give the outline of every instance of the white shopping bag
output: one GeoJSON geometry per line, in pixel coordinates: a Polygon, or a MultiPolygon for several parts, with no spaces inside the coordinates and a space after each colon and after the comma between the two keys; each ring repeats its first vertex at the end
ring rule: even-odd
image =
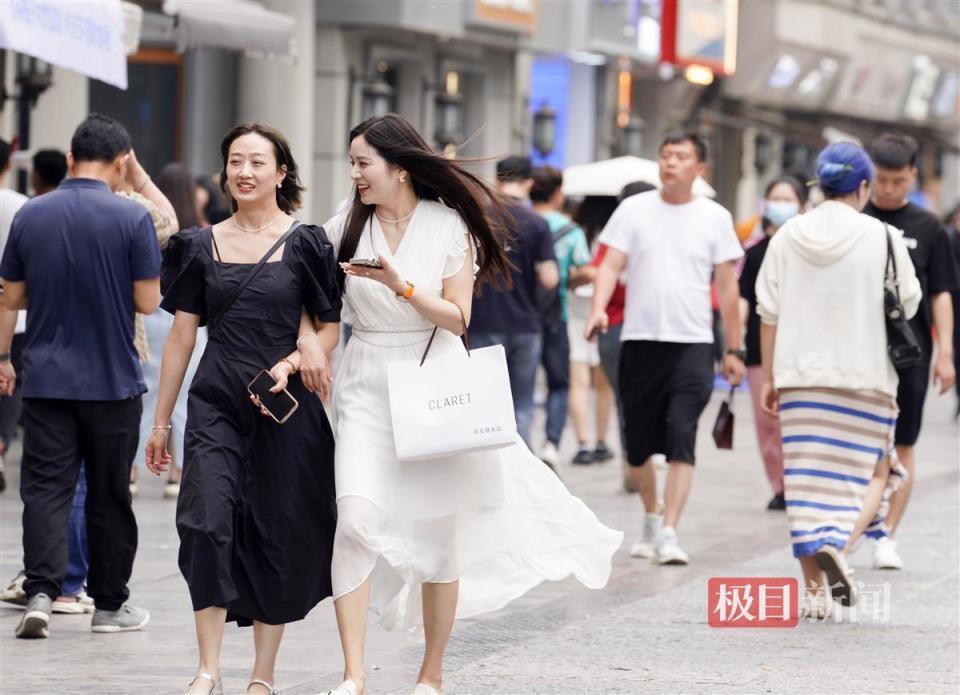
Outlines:
{"type": "Polygon", "coordinates": [[[504,347],[497,345],[441,356],[429,356],[423,361],[401,361],[387,363],[388,388],[396,454],[401,461],[430,459],[506,447],[515,443],[517,431],[504,347]]]}

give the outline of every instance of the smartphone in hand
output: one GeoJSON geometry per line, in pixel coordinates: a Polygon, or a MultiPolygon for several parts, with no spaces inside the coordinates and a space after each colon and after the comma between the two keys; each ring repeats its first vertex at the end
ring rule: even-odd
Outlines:
{"type": "Polygon", "coordinates": [[[364,267],[376,269],[382,269],[383,267],[382,263],[377,259],[373,258],[353,258],[348,261],[349,264],[364,267]]]}
{"type": "Polygon", "coordinates": [[[279,424],[283,424],[295,412],[299,405],[298,401],[285,389],[276,393],[269,392],[277,383],[268,371],[262,370],[248,385],[248,391],[259,398],[260,402],[271,418],[279,424]]]}

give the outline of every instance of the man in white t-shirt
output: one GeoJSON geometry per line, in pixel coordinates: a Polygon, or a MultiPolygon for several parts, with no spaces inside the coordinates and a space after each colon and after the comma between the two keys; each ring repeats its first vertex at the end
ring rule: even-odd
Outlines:
{"type": "MultiPolygon", "coordinates": [[[[5,248],[14,215],[29,198],[7,187],[6,179],[10,170],[11,146],[0,138],[0,256],[5,248]]],[[[0,397],[0,493],[6,488],[4,464],[4,455],[15,430],[17,418],[19,414],[19,393],[9,397],[0,397]]],[[[16,324],[16,332],[21,335],[25,327],[25,319],[18,319],[18,313],[23,315],[27,312],[15,312],[8,310],[0,301],[0,323],[16,324]]]]}
{"type": "Polygon", "coordinates": [[[697,424],[713,390],[711,278],[717,288],[726,339],[723,372],[730,384],[739,385],[745,372],[739,317],[739,290],[734,264],[743,254],[730,213],[716,202],[693,195],[693,182],[705,172],[706,146],[695,133],[668,136],[660,147],[659,160],[662,189],[625,198],[613,215],[598,240],[609,248],[596,277],[592,313],[585,330],[588,337],[597,329],[605,332],[608,324],[605,308],[622,271],[628,276],[619,377],[630,471],[646,509],[643,538],[631,547],[633,557],[652,558],[660,564],[687,564],[689,558],[679,546],[675,531],[692,485],[697,424]],[[669,465],[662,513],[658,506],[655,477],[649,460],[654,453],[666,454],[669,465]]]}

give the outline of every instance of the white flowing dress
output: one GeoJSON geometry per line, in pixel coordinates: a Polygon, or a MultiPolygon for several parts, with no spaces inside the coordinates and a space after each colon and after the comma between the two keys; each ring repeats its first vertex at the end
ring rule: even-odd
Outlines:
{"type": "MultiPolygon", "coordinates": [[[[370,606],[386,628],[421,625],[420,583],[461,581],[457,618],[497,610],[545,580],[561,580],[571,574],[590,589],[604,588],[610,574],[612,557],[622,542],[623,533],[605,527],[582,501],[570,494],[560,480],[517,438],[516,445],[492,452],[415,462],[399,462],[395,453],[386,376],[388,362],[420,359],[434,325],[382,284],[368,279],[347,277],[342,318],[354,331],[336,366],[333,392],[336,485],[339,515],[332,568],[333,594],[336,599],[354,590],[370,577],[370,606]]],[[[385,256],[419,292],[441,296],[443,280],[456,274],[468,260],[469,240],[460,215],[440,203],[421,200],[395,253],[391,253],[375,216],[364,230],[355,257],[385,256]]],[[[431,348],[431,356],[464,349],[459,338],[441,328],[431,348]]],[[[347,213],[343,212],[323,225],[329,239],[339,249],[347,213]]]]}

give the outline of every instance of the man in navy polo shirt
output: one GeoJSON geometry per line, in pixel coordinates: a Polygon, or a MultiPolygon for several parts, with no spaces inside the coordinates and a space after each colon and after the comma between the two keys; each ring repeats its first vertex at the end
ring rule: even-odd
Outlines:
{"type": "MultiPolygon", "coordinates": [[[[88,591],[97,606],[92,622],[93,632],[119,632],[142,629],[150,619],[148,611],[125,604],[137,543],[137,529],[128,484],[130,467],[136,454],[145,384],[134,347],[134,312],[151,313],[159,306],[160,253],[150,215],[144,207],[113,194],[124,177],[132,142],[121,124],[93,113],[74,131],[68,160],[71,176],[55,191],[27,202],[15,216],[0,267],[6,308],[16,310],[29,308],[22,358],[24,439],[21,472],[26,609],[15,631],[19,638],[47,638],[53,598],[59,595],[67,564],[67,531],[74,491],[82,460],[87,478],[87,532],[90,555],[88,591]]],[[[17,376],[9,360],[10,332],[5,325],[0,333],[0,394],[12,392],[17,376]]],[[[148,178],[133,185],[141,189],[152,184],[148,178]]]]}

